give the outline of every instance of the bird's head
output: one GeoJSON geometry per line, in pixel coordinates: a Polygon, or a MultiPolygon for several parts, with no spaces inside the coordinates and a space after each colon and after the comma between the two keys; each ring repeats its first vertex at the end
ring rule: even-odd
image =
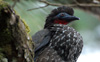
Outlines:
{"type": "Polygon", "coordinates": [[[58,7],[58,8],[51,11],[51,15],[50,13],[46,20],[46,22],[44,28],[46,28],[54,24],[65,24],[65,25],[75,20],[79,20],[79,18],[74,16],[73,17],[74,11],[73,9],[69,7],[61,6],[62,7],[58,7]]]}
{"type": "Polygon", "coordinates": [[[72,16],[64,12],[60,13],[54,17],[54,24],[68,24],[70,22],[75,20],[79,20],[79,18],[74,16],[72,16]]]}

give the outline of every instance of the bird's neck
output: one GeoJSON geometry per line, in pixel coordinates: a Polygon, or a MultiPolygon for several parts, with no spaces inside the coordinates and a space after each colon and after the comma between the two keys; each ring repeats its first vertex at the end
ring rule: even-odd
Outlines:
{"type": "Polygon", "coordinates": [[[64,24],[65,25],[69,23],[70,22],[68,22],[65,20],[55,20],[54,23],[57,24],[64,24]]]}
{"type": "Polygon", "coordinates": [[[54,22],[49,23],[51,22],[46,22],[44,28],[48,28],[48,29],[54,25],[57,24],[63,25],[67,25],[69,22],[65,20],[54,20],[54,22]]]}

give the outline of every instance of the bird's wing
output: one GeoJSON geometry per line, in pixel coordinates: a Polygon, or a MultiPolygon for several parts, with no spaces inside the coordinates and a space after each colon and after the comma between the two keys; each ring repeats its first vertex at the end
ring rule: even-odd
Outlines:
{"type": "Polygon", "coordinates": [[[38,56],[46,46],[47,45],[49,44],[50,37],[51,39],[50,33],[47,29],[43,29],[45,30],[42,30],[38,32],[33,36],[32,35],[32,39],[35,43],[35,59],[34,59],[35,61],[38,56]]]}
{"type": "Polygon", "coordinates": [[[41,54],[41,53],[45,48],[45,46],[46,48],[49,43],[51,37],[49,36],[47,36],[45,37],[44,38],[41,42],[40,45],[36,48],[35,49],[35,60],[34,58],[35,62],[39,54],[41,54]]]}
{"type": "Polygon", "coordinates": [[[35,48],[37,48],[40,44],[45,36],[49,33],[49,30],[48,29],[44,29],[42,30],[41,30],[36,33],[32,36],[32,40],[35,44],[35,48]]]}

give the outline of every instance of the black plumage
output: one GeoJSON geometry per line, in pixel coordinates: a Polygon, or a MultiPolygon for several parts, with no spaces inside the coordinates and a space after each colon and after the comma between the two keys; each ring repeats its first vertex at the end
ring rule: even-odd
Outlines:
{"type": "Polygon", "coordinates": [[[58,8],[53,10],[49,16],[47,17],[45,25],[43,30],[42,30],[37,33],[32,37],[33,41],[35,41],[36,45],[35,46],[35,61],[38,62],[76,62],[82,50],[83,44],[83,40],[80,34],[74,29],[73,28],[66,25],[67,24],[74,20],[78,20],[80,18],[78,18],[74,16],[73,17],[74,12],[72,8],[63,6],[62,7],[58,7],[58,8]]]}

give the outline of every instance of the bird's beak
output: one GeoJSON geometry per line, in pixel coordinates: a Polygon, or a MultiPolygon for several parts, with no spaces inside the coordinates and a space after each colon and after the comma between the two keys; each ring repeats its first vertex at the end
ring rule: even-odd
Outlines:
{"type": "Polygon", "coordinates": [[[79,17],[69,15],[69,16],[62,17],[65,19],[68,20],[79,20],[81,18],[77,18],[79,17]]]}
{"type": "Polygon", "coordinates": [[[79,20],[81,19],[75,16],[71,16],[69,17],[73,20],[79,20]]]}

